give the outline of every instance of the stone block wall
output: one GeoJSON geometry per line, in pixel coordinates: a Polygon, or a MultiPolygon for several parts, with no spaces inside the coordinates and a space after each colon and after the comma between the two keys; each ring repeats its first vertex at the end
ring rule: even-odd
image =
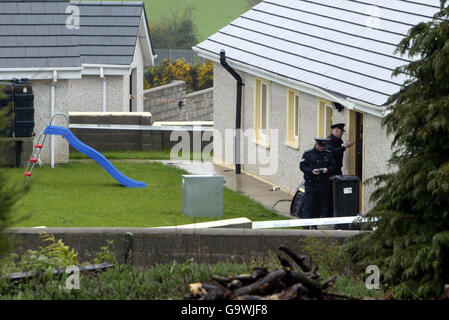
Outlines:
{"type": "MultiPolygon", "coordinates": [[[[70,113],[70,121],[72,125],[81,124],[106,125],[142,125],[146,129],[137,129],[129,130],[112,128],[71,128],[71,131],[84,143],[101,152],[107,151],[146,150],[159,150],[170,149],[180,141],[179,134],[174,134],[174,142],[170,138],[173,131],[180,131],[180,129],[175,127],[151,127],[152,119],[150,113],[70,113]]],[[[196,133],[191,128],[182,129],[189,135],[190,143],[190,150],[193,150],[193,145],[194,139],[200,139],[207,128],[203,128],[196,133]]],[[[201,150],[211,142],[208,139],[207,141],[201,141],[201,150]]],[[[76,151],[71,146],[69,151],[76,151]]]]}
{"type": "Polygon", "coordinates": [[[350,237],[359,234],[361,231],[319,230],[273,230],[251,229],[170,229],[148,228],[50,228],[46,229],[23,228],[21,229],[8,229],[5,233],[13,243],[14,252],[20,254],[29,249],[36,249],[44,244],[38,233],[44,231],[53,235],[80,254],[80,260],[85,261],[89,254],[93,254],[108,244],[108,240],[114,240],[111,249],[119,263],[127,263],[139,266],[149,266],[157,264],[166,264],[175,261],[182,263],[187,259],[193,258],[195,262],[214,263],[220,262],[251,263],[254,257],[268,258],[270,253],[276,251],[281,244],[296,252],[307,253],[302,239],[313,237],[341,242],[350,237]]]}
{"type": "Polygon", "coordinates": [[[185,81],[173,81],[172,83],[165,85],[149,89],[144,91],[144,111],[152,114],[153,121],[213,121],[213,88],[211,88],[187,94],[185,81]]]}

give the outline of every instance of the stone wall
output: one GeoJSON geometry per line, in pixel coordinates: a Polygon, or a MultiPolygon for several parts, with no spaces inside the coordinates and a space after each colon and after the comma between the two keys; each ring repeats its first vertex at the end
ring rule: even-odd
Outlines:
{"type": "MultiPolygon", "coordinates": [[[[187,127],[181,130],[176,127],[159,126],[151,127],[152,117],[149,113],[144,112],[140,113],[122,113],[70,113],[70,119],[71,125],[81,124],[86,125],[106,125],[104,128],[81,128],[71,127],[70,130],[84,143],[101,152],[119,150],[117,151],[134,150],[163,150],[170,149],[180,141],[179,139],[182,134],[188,134],[190,141],[190,150],[193,150],[193,145],[194,139],[201,138],[201,150],[210,143],[210,139],[203,138],[207,141],[202,141],[203,133],[209,129],[204,127],[195,131],[187,127]],[[111,127],[108,128],[107,125],[138,125],[147,126],[143,129],[118,129],[111,127]],[[174,141],[171,141],[172,134],[174,141]]],[[[70,151],[77,151],[74,149],[70,146],[70,151]]]]}
{"type": "Polygon", "coordinates": [[[187,94],[185,81],[173,81],[172,83],[165,85],[149,89],[144,91],[145,102],[144,107],[144,111],[152,114],[153,121],[213,121],[213,88],[211,88],[187,94]]]}
{"type": "Polygon", "coordinates": [[[21,229],[10,229],[5,232],[12,240],[14,244],[14,252],[21,253],[29,249],[36,249],[44,244],[38,233],[43,231],[52,234],[79,253],[81,261],[85,259],[88,255],[99,251],[102,246],[106,246],[108,240],[114,240],[111,249],[120,263],[126,262],[140,266],[148,266],[161,263],[165,264],[173,261],[182,262],[191,258],[196,262],[215,263],[220,261],[229,262],[252,262],[253,256],[267,257],[269,253],[277,249],[280,245],[284,245],[297,252],[305,253],[301,240],[310,237],[326,238],[337,241],[341,241],[359,233],[359,231],[289,230],[233,229],[169,229],[147,228],[50,228],[46,229],[32,228],[23,228],[21,229]],[[131,259],[124,259],[131,252],[131,259]]]}

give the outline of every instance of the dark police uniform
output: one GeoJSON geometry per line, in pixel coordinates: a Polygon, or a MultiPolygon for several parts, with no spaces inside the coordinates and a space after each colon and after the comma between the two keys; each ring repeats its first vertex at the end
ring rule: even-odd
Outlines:
{"type": "Polygon", "coordinates": [[[344,151],[347,149],[341,144],[343,144],[343,140],[337,137],[332,134],[331,133],[328,137],[329,141],[328,147],[329,151],[331,151],[334,157],[336,164],[336,169],[334,173],[336,175],[342,175],[342,171],[343,161],[344,151]]]}
{"type": "Polygon", "coordinates": [[[336,162],[331,152],[327,150],[319,151],[315,147],[305,152],[304,153],[300,165],[300,170],[304,173],[305,187],[303,217],[306,218],[310,218],[329,217],[329,204],[331,200],[329,177],[333,175],[336,168],[336,162]],[[313,169],[319,168],[327,168],[328,170],[327,174],[322,173],[315,175],[312,173],[313,169]]]}
{"type": "MultiPolygon", "coordinates": [[[[342,170],[344,153],[346,149],[343,145],[343,140],[335,136],[331,133],[328,137],[329,141],[328,146],[328,150],[332,152],[336,163],[336,169],[332,175],[343,175],[342,170]]],[[[337,128],[345,132],[344,128],[345,124],[343,123],[338,123],[331,126],[331,129],[337,128]]],[[[328,213],[330,217],[334,215],[333,210],[334,212],[333,205],[333,201],[329,201],[329,206],[328,213]]],[[[329,185],[329,191],[332,198],[332,182],[329,185]]]]}

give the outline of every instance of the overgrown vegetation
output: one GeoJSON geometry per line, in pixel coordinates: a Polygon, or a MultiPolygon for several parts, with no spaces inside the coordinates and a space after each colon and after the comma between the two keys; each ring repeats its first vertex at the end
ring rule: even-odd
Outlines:
{"type": "Polygon", "coordinates": [[[60,239],[56,240],[54,236],[42,232],[41,237],[47,245],[36,250],[28,250],[20,256],[14,252],[1,261],[0,268],[2,276],[4,276],[9,273],[18,272],[25,272],[32,271],[46,275],[52,276],[52,270],[55,268],[63,268],[72,265],[79,265],[78,254],[63,243],[60,239]]]}
{"type": "MultiPolygon", "coordinates": [[[[26,190],[24,187],[20,187],[13,183],[8,177],[6,173],[6,169],[2,167],[3,157],[3,152],[7,145],[7,141],[0,136],[0,258],[8,250],[8,240],[3,231],[15,223],[12,213],[14,207],[17,201],[25,194],[26,190]]],[[[0,108],[0,133],[7,126],[6,112],[9,108],[4,108],[2,111],[0,108]]],[[[3,99],[3,93],[0,87],[0,99],[3,99]]]]}
{"type": "Polygon", "coordinates": [[[414,26],[399,45],[397,51],[415,60],[407,65],[396,69],[394,75],[406,75],[408,79],[399,92],[390,98],[391,112],[383,121],[388,133],[393,135],[393,146],[395,150],[388,163],[397,171],[374,178],[378,189],[372,196],[377,203],[368,216],[379,219],[374,232],[359,236],[348,244],[347,249],[351,254],[354,262],[361,268],[374,264],[380,267],[383,283],[392,289],[394,295],[401,298],[422,299],[436,298],[442,296],[444,284],[449,283],[449,152],[448,144],[449,126],[449,7],[447,0],[441,0],[441,10],[432,21],[414,26]]]}
{"type": "Polygon", "coordinates": [[[169,59],[165,59],[160,65],[152,67],[145,72],[144,88],[147,89],[158,86],[168,84],[174,80],[182,80],[186,82],[187,86],[187,91],[190,92],[196,91],[208,88],[213,86],[213,64],[210,60],[203,64],[196,64],[186,63],[184,59],[179,59],[175,62],[171,62],[169,59]]]}
{"type": "MultiPolygon", "coordinates": [[[[80,274],[80,289],[69,290],[64,287],[68,275],[53,276],[50,271],[54,268],[64,268],[71,265],[80,265],[77,253],[66,245],[60,240],[56,240],[52,235],[41,234],[47,245],[35,250],[29,250],[20,256],[13,254],[1,262],[0,299],[74,299],[101,300],[128,299],[182,299],[187,292],[189,284],[193,282],[210,282],[211,276],[215,275],[225,277],[232,275],[251,273],[253,267],[266,267],[271,270],[277,269],[281,267],[274,253],[255,254],[242,263],[222,262],[212,264],[200,263],[188,258],[182,263],[173,262],[168,264],[161,264],[143,268],[117,264],[113,254],[110,250],[111,242],[81,264],[85,264],[105,262],[113,263],[114,267],[99,274],[80,274]],[[19,271],[44,271],[35,278],[19,283],[11,283],[5,276],[10,273],[19,271]]],[[[316,238],[304,242],[305,250],[312,255],[315,264],[320,264],[320,272],[323,278],[328,278],[331,273],[339,275],[333,290],[358,298],[369,296],[377,298],[383,298],[383,291],[367,290],[361,280],[343,272],[340,268],[341,263],[336,263],[340,257],[337,244],[327,239],[316,238]]]]}
{"type": "Polygon", "coordinates": [[[371,289],[367,289],[365,285],[366,278],[369,274],[365,273],[365,269],[358,269],[353,263],[350,256],[342,244],[325,236],[321,237],[314,237],[304,238],[300,240],[304,252],[310,255],[314,265],[320,266],[320,272],[323,278],[328,278],[332,275],[337,275],[338,279],[332,289],[336,292],[343,292],[348,295],[356,298],[371,297],[383,299],[387,296],[388,290],[381,282],[379,290],[371,289]]]}

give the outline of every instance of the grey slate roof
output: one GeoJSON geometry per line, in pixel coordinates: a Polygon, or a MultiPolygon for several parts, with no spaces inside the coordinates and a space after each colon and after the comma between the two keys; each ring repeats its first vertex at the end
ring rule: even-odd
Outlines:
{"type": "Polygon", "coordinates": [[[432,16],[439,10],[439,0],[265,0],[195,47],[204,53],[218,56],[221,49],[225,49],[228,59],[286,78],[300,81],[339,95],[378,106],[383,105],[391,94],[397,92],[404,81],[403,77],[391,78],[392,71],[398,66],[406,64],[409,60],[394,53],[396,46],[407,34],[408,30],[419,22],[431,20],[432,16]]]}
{"type": "Polygon", "coordinates": [[[98,64],[131,65],[133,57],[143,8],[143,2],[116,2],[110,1],[92,2],[60,0],[30,0],[26,1],[14,0],[1,0],[0,5],[0,68],[53,67],[79,67],[83,64],[98,64]],[[68,5],[76,5],[80,10],[80,29],[68,30],[65,25],[68,16],[65,12],[68,5]]]}

